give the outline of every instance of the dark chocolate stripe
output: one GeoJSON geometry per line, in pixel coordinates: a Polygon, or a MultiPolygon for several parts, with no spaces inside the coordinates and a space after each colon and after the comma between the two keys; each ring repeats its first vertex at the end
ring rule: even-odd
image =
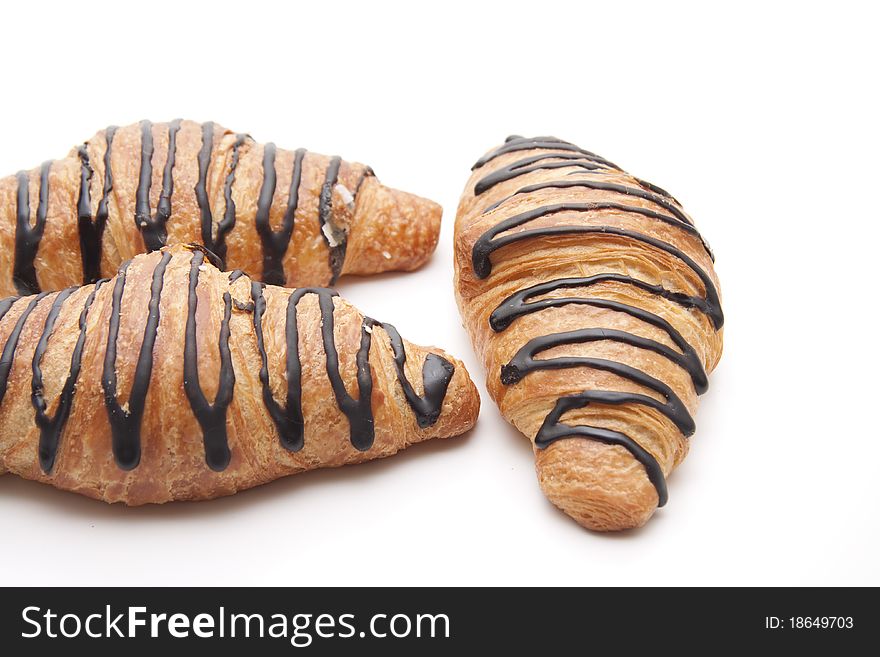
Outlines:
{"type": "Polygon", "coordinates": [[[298,206],[299,194],[305,148],[295,151],[287,205],[281,228],[277,231],[273,230],[270,223],[270,211],[276,187],[276,178],[275,163],[276,149],[274,144],[270,143],[264,147],[263,168],[263,181],[260,193],[256,217],[256,227],[261,239],[263,255],[263,280],[266,284],[283,285],[287,282],[283,266],[283,260],[292,236],[295,222],[295,213],[298,206]]]}
{"type": "Polygon", "coordinates": [[[91,165],[87,142],[78,148],[78,154],[81,164],[80,186],[77,207],[78,232],[83,273],[83,284],[89,284],[91,276],[95,274],[95,262],[99,267],[100,259],[100,242],[103,231],[103,225],[99,226],[92,219],[92,210],[90,186],[94,171],[91,165]]]}
{"type": "Polygon", "coordinates": [[[176,136],[181,124],[181,119],[176,119],[168,125],[168,149],[165,166],[163,170],[162,188],[155,215],[152,215],[149,196],[152,183],[152,158],[154,150],[152,131],[152,124],[148,121],[141,121],[141,165],[136,196],[136,208],[135,221],[142,234],[146,249],[151,252],[159,249],[167,243],[166,225],[171,215],[172,209],[171,199],[173,195],[173,172],[176,154],[176,136]]]}
{"type": "Polygon", "coordinates": [[[131,261],[124,263],[119,269],[113,291],[108,337],[103,367],[102,384],[108,417],[111,426],[114,457],[119,467],[130,471],[140,463],[140,434],[145,404],[153,367],[153,350],[157,335],[160,317],[159,305],[164,281],[164,272],[171,257],[171,253],[165,252],[154,269],[152,276],[151,293],[143,338],[127,404],[127,410],[122,408],[117,399],[117,383],[116,362],[117,342],[121,317],[121,307],[127,271],[131,261]]]}
{"type": "Polygon", "coordinates": [[[301,365],[299,357],[297,318],[296,306],[305,295],[314,294],[318,296],[321,319],[322,338],[326,360],[326,371],[338,405],[349,421],[351,444],[360,451],[365,451],[372,446],[374,438],[374,423],[371,404],[372,392],[372,377],[369,361],[370,334],[364,323],[361,328],[361,343],[356,357],[357,367],[358,399],[351,398],[346,389],[339,372],[339,359],[333,332],[334,324],[334,303],[335,291],[324,288],[300,288],[293,291],[288,298],[286,324],[287,355],[286,368],[287,390],[287,402],[285,408],[281,408],[273,397],[270,386],[268,370],[268,361],[263,338],[262,319],[266,309],[261,283],[252,282],[251,292],[254,305],[254,323],[261,360],[260,378],[263,388],[264,402],[278,430],[282,445],[289,450],[297,451],[303,447],[303,418],[301,404],[301,365]]]}
{"type": "Polygon", "coordinates": [[[515,136],[508,138],[502,146],[482,157],[472,166],[472,170],[479,168],[498,157],[507,153],[528,150],[558,150],[575,152],[593,161],[614,169],[620,169],[616,165],[592,152],[580,148],[568,142],[550,136],[529,138],[515,136]]]}
{"type": "Polygon", "coordinates": [[[639,185],[656,194],[658,194],[680,205],[681,205],[674,196],[664,189],[654,184],[634,176],[630,175],[639,185]]]}
{"type": "MultiPolygon", "coordinates": [[[[84,205],[78,213],[78,221],[79,237],[83,267],[83,284],[92,284],[101,278],[101,260],[103,233],[106,227],[109,215],[108,201],[113,188],[113,182],[111,161],[113,140],[117,127],[109,126],[105,131],[106,148],[103,159],[104,165],[104,177],[102,194],[94,220],[92,222],[90,203],[87,213],[84,205]]],[[[89,186],[84,185],[85,193],[89,194],[89,186]]],[[[83,187],[83,181],[81,181],[81,196],[83,187]]]]}
{"type": "Polygon", "coordinates": [[[299,359],[298,332],[296,317],[296,303],[292,293],[288,299],[286,329],[286,376],[287,388],[286,403],[283,409],[275,400],[271,390],[268,369],[268,361],[263,334],[262,319],[266,309],[266,302],[262,293],[263,285],[255,281],[251,281],[251,294],[254,306],[253,320],[261,362],[259,376],[262,386],[263,401],[278,431],[281,444],[288,450],[295,452],[302,449],[304,442],[303,435],[304,423],[301,404],[301,367],[299,359]]]}
{"type": "Polygon", "coordinates": [[[18,299],[22,298],[18,296],[11,296],[0,300],[0,321],[4,317],[18,299]]]}
{"type": "Polygon", "coordinates": [[[568,356],[537,360],[534,355],[558,346],[603,340],[612,340],[653,351],[665,356],[671,357],[662,351],[665,347],[658,343],[623,332],[610,329],[581,329],[583,330],[546,335],[531,340],[516,353],[509,363],[501,367],[501,382],[505,385],[516,384],[533,371],[586,367],[612,373],[656,392],[666,400],[665,404],[645,395],[635,395],[641,404],[654,408],[667,416],[685,436],[691,436],[695,429],[695,424],[684,404],[671,388],[661,381],[635,368],[619,362],[600,358],[568,356]]]}
{"type": "Polygon", "coordinates": [[[705,300],[700,297],[691,296],[668,290],[661,285],[653,285],[626,275],[609,273],[585,277],[576,277],[552,280],[545,283],[540,283],[518,291],[505,299],[493,312],[488,322],[494,331],[504,331],[517,317],[547,308],[586,302],[580,297],[554,297],[528,303],[530,298],[548,293],[561,288],[572,288],[587,287],[604,282],[617,282],[637,287],[687,308],[694,308],[704,314],[708,314],[709,310],[705,300]]]}
{"type": "Polygon", "coordinates": [[[535,155],[521,159],[486,175],[475,184],[474,195],[479,195],[499,184],[520,176],[540,170],[547,170],[561,168],[578,168],[590,171],[602,171],[605,167],[579,154],[560,152],[535,155]],[[547,162],[552,159],[561,161],[547,162]]]}
{"type": "MultiPolygon", "coordinates": [[[[143,233],[149,230],[152,220],[149,198],[149,194],[152,183],[152,158],[154,149],[152,131],[152,125],[150,121],[145,120],[140,123],[141,131],[141,162],[139,172],[139,180],[136,195],[135,220],[138,229],[143,233]]],[[[148,236],[144,233],[144,240],[148,250],[153,250],[148,242],[148,236]]]]}
{"type": "Polygon", "coordinates": [[[48,315],[32,361],[32,403],[35,410],[35,421],[40,430],[40,435],[38,452],[41,469],[46,473],[50,473],[54,466],[62,433],[71,411],[77,382],[81,367],[82,353],[86,336],[86,324],[89,310],[99,289],[106,279],[97,282],[87,297],[79,316],[79,334],[71,356],[69,372],[58,398],[58,404],[54,414],[50,417],[47,413],[48,405],[44,397],[41,363],[63,303],[78,288],[69,288],[61,292],[56,298],[48,315]]]}
{"type": "Polygon", "coordinates": [[[176,137],[181,125],[182,119],[176,119],[169,124],[168,133],[168,150],[162,178],[162,189],[157,206],[157,223],[161,226],[160,239],[155,242],[159,245],[151,248],[151,250],[156,250],[167,243],[167,236],[165,227],[172,212],[171,199],[173,195],[173,172],[176,156],[176,137]]]}
{"type": "Polygon", "coordinates": [[[626,206],[613,203],[604,203],[602,209],[613,209],[640,214],[658,219],[685,231],[698,238],[710,258],[714,263],[714,255],[711,249],[694,226],[691,221],[675,204],[663,197],[640,189],[614,183],[589,180],[571,180],[569,181],[555,181],[539,183],[521,188],[509,196],[486,208],[484,214],[497,208],[510,199],[520,194],[526,194],[553,188],[564,189],[581,187],[596,190],[613,192],[646,200],[670,212],[674,217],[646,210],[637,206],[626,206]]]}
{"type": "Polygon", "coordinates": [[[372,374],[369,361],[372,328],[378,326],[386,331],[392,348],[399,383],[420,427],[424,428],[433,425],[439,417],[448,386],[455,367],[445,359],[435,354],[428,354],[423,365],[423,396],[418,396],[405,375],[406,356],[403,341],[394,327],[365,317],[361,327],[361,343],[356,357],[357,369],[358,399],[350,398],[339,372],[339,360],[334,337],[334,298],[337,292],[324,288],[299,288],[288,296],[286,316],[286,366],[287,396],[284,408],[275,399],[271,390],[262,325],[266,304],[261,283],[251,282],[251,292],[254,308],[254,324],[261,361],[260,376],[264,403],[277,428],[282,446],[291,451],[299,451],[304,445],[304,422],[302,408],[302,368],[299,355],[299,338],[297,322],[297,303],[308,294],[317,294],[321,316],[322,339],[326,360],[326,371],[339,407],[349,420],[351,444],[360,451],[368,450],[374,442],[374,420],[372,412],[372,374]]]}
{"type": "Polygon", "coordinates": [[[90,195],[90,182],[94,173],[90,163],[90,158],[88,150],[88,142],[78,147],[77,152],[81,165],[80,185],[77,206],[77,213],[80,224],[85,220],[91,223],[92,215],[90,195]]]}
{"type": "MultiPolygon", "coordinates": [[[[374,439],[374,420],[372,412],[372,389],[373,385],[371,369],[369,362],[369,354],[371,335],[364,323],[361,327],[361,343],[356,356],[358,393],[358,399],[354,399],[348,394],[339,371],[339,359],[334,337],[334,292],[321,288],[314,288],[303,293],[313,292],[318,295],[322,319],[321,329],[327,364],[327,372],[338,406],[347,417],[351,428],[350,439],[353,446],[360,451],[365,451],[372,446],[374,439]]],[[[301,290],[297,290],[294,294],[298,294],[301,290]]]]}
{"type": "Polygon", "coordinates": [[[491,211],[512,198],[521,194],[527,194],[549,189],[585,188],[595,190],[612,192],[623,195],[639,198],[650,202],[668,211],[674,218],[673,224],[687,230],[695,235],[699,235],[689,218],[674,204],[663,197],[640,189],[615,183],[580,179],[578,180],[556,181],[542,182],[522,187],[510,195],[487,208],[484,213],[491,211]]]}
{"type": "Polygon", "coordinates": [[[361,175],[357,183],[353,192],[353,197],[356,199],[359,192],[366,179],[371,177],[375,177],[375,173],[370,166],[365,166],[364,170],[361,175]]]}
{"type": "Polygon", "coordinates": [[[199,175],[197,183],[194,189],[198,206],[200,211],[200,223],[202,244],[213,251],[215,246],[213,242],[213,216],[207,192],[207,176],[213,153],[213,144],[214,122],[207,122],[201,125],[202,145],[198,155],[198,163],[199,175]]]}
{"type": "Polygon", "coordinates": [[[576,395],[560,398],[545,419],[535,438],[535,445],[542,450],[557,440],[568,438],[583,438],[600,442],[610,445],[619,445],[628,450],[644,467],[649,480],[654,486],[658,495],[658,507],[664,506],[668,500],[667,486],[663,471],[656,459],[636,441],[620,432],[603,428],[582,425],[572,426],[560,422],[561,416],[568,411],[587,406],[591,401],[604,404],[621,404],[630,403],[659,404],[657,400],[641,395],[603,391],[587,391],[576,395]]]}
{"type": "Polygon", "coordinates": [[[455,370],[454,366],[446,359],[434,353],[428,353],[422,366],[423,396],[417,394],[405,373],[406,355],[404,344],[400,335],[393,325],[365,318],[366,325],[371,327],[378,326],[386,331],[392,348],[398,380],[408,404],[416,417],[419,427],[426,428],[435,424],[441,412],[447,389],[455,370]]]}
{"type": "Polygon", "coordinates": [[[52,162],[48,161],[41,164],[39,198],[36,220],[32,226],[30,219],[29,174],[23,171],[16,174],[18,183],[13,281],[19,294],[24,296],[40,292],[35,269],[35,260],[43,234],[48,210],[49,176],[52,162]]]}
{"type": "Polygon", "coordinates": [[[203,235],[204,245],[220,258],[225,267],[227,253],[226,236],[234,228],[236,221],[236,205],[232,195],[232,191],[235,180],[235,174],[240,158],[240,148],[248,139],[247,134],[237,134],[233,144],[230,168],[224,183],[224,199],[225,205],[223,218],[217,224],[215,237],[213,233],[212,226],[208,226],[206,235],[205,223],[203,226],[203,235]]]}
{"type": "Polygon", "coordinates": [[[707,313],[717,330],[723,325],[723,315],[717,290],[708,275],[695,261],[682,251],[668,243],[636,232],[608,226],[558,225],[524,231],[505,236],[496,237],[501,233],[551,213],[571,211],[583,212],[595,210],[604,204],[563,204],[546,205],[520,214],[500,222],[483,234],[474,245],[472,253],[473,268],[478,278],[485,278],[490,275],[492,268],[490,257],[492,252],[507,245],[523,240],[546,236],[584,234],[612,235],[641,242],[669,254],[685,263],[697,276],[705,288],[707,313]]]}
{"type": "Polygon", "coordinates": [[[324,182],[320,193],[319,206],[319,225],[322,236],[329,250],[329,260],[331,271],[330,285],[334,285],[341,273],[345,258],[347,243],[347,237],[344,231],[336,228],[331,220],[332,216],[332,194],[338,178],[341,161],[340,157],[332,157],[327,168],[324,182]],[[329,231],[337,245],[331,246],[330,237],[325,231],[329,231]]]}
{"type": "MultiPolygon", "coordinates": [[[[672,341],[681,350],[681,354],[658,342],[613,329],[590,329],[554,334],[558,339],[562,340],[561,344],[568,344],[606,339],[620,342],[659,353],[687,371],[691,378],[697,393],[702,394],[708,389],[708,379],[699,356],[693,348],[672,325],[658,315],[631,305],[605,299],[591,298],[574,298],[565,301],[570,304],[580,304],[624,313],[665,331],[672,341]]],[[[518,316],[544,308],[562,305],[557,303],[542,305],[540,301],[517,308],[518,316]]],[[[554,299],[547,301],[559,301],[554,299]]]]}
{"type": "MultiPolygon", "coordinates": [[[[631,174],[626,174],[641,187],[648,191],[658,194],[679,205],[681,205],[679,201],[667,191],[660,187],[642,179],[636,177],[631,174]]],[[[584,173],[579,171],[572,171],[567,174],[568,176],[577,175],[584,173]]],[[[602,173],[600,170],[593,173],[602,173]]]]}
{"type": "Polygon", "coordinates": [[[206,463],[213,471],[222,471],[228,466],[231,456],[227,438],[226,413],[234,392],[235,378],[229,345],[231,310],[232,305],[230,292],[224,292],[224,316],[220,328],[218,346],[220,357],[219,381],[214,403],[209,403],[200,384],[198,365],[198,348],[196,315],[198,304],[198,287],[200,268],[206,255],[198,250],[193,253],[189,278],[188,309],[185,333],[184,366],[184,389],[194,414],[202,429],[206,463]]]}
{"type": "MultiPolygon", "coordinates": [[[[18,318],[12,330],[7,338],[0,356],[0,403],[1,405],[8,388],[8,381],[11,370],[14,364],[15,353],[17,348],[22,331],[31,313],[37,306],[41,300],[49,294],[48,292],[43,292],[39,294],[31,297],[26,308],[18,318]]],[[[3,314],[7,313],[12,304],[8,305],[3,314]]],[[[13,299],[13,302],[18,299],[13,299]]]]}

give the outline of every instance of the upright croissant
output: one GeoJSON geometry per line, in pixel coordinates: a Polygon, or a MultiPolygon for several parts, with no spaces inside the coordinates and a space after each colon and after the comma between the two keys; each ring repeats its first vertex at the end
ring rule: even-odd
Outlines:
{"type": "Polygon", "coordinates": [[[54,292],[0,301],[0,473],[10,472],[102,500],[133,505],[214,498],[297,472],[385,457],[415,442],[460,434],[475,424],[480,399],[463,365],[440,351],[405,342],[392,326],[368,319],[329,289],[264,286],[238,271],[227,274],[215,267],[201,248],[178,245],[138,256],[123,265],[113,279],[54,292]]]}
{"type": "Polygon", "coordinates": [[[723,317],[711,251],[677,201],[661,188],[629,175],[611,162],[569,143],[550,137],[509,137],[507,142],[478,160],[459,204],[455,229],[455,272],[458,303],[474,345],[488,371],[488,388],[506,418],[533,441],[539,483],[550,500],[586,528],[612,530],[642,526],[667,499],[666,477],[686,457],[697,401],[721,355],[723,317]]]}
{"type": "Polygon", "coordinates": [[[62,160],[47,162],[37,169],[0,179],[0,295],[33,293],[94,282],[113,273],[120,264],[139,253],[157,250],[166,244],[200,242],[220,258],[225,267],[245,269],[270,285],[333,285],[341,274],[365,274],[418,268],[431,254],[438,239],[441,207],[430,201],[380,185],[369,167],[305,151],[278,150],[274,144],[258,144],[246,134],[235,134],[215,124],[177,120],[169,123],[143,123],[102,130],[62,160]]]}

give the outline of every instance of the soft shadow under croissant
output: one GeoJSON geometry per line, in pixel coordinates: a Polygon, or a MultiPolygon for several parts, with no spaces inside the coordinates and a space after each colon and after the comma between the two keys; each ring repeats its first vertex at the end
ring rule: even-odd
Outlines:
{"type": "Polygon", "coordinates": [[[388,456],[415,442],[461,434],[475,424],[480,398],[462,363],[437,349],[420,347],[403,340],[392,326],[367,318],[329,289],[265,286],[239,271],[221,272],[201,248],[180,245],[138,256],[123,265],[113,279],[55,292],[0,301],[0,474],[6,471],[110,502],[120,501],[132,505],[213,498],[312,468],[337,466],[388,456]]]}

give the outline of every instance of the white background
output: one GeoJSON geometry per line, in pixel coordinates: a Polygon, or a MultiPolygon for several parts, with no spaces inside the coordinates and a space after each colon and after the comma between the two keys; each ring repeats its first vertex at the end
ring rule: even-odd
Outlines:
{"type": "Polygon", "coordinates": [[[737,3],[731,6],[531,1],[494,3],[267,2],[152,2],[144,4],[12,2],[2,8],[1,176],[61,155],[105,125],[181,117],[213,121],[287,148],[303,147],[370,163],[385,183],[439,200],[446,208],[441,243],[431,264],[415,274],[340,281],[341,292],[369,315],[391,321],[413,342],[442,345],[465,360],[481,387],[484,408],[477,428],[466,437],[419,446],[384,462],[296,476],[216,502],[133,509],[106,505],[8,475],[0,478],[0,584],[503,584],[880,584],[880,554],[877,284],[880,161],[877,17],[868,3],[737,3]],[[670,480],[670,501],[643,530],[608,536],[585,532],[548,503],[538,489],[529,442],[503,421],[482,386],[483,374],[460,326],[452,291],[451,238],[455,206],[474,159],[510,134],[553,134],[599,153],[678,196],[715,249],[726,314],[725,353],[698,415],[690,456],[670,480]]]}

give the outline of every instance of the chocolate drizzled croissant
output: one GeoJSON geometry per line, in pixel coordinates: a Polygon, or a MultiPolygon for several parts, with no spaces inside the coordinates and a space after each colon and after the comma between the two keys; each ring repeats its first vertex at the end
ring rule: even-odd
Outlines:
{"type": "Polygon", "coordinates": [[[438,238],[441,208],[431,201],[382,186],[368,167],[304,150],[286,151],[209,123],[176,120],[169,123],[143,123],[103,130],[63,158],[0,180],[0,294],[28,294],[94,282],[113,273],[120,263],[142,252],[156,250],[167,244],[199,242],[219,256],[224,268],[243,268],[269,284],[299,286],[334,284],[340,275],[416,269],[431,255],[438,238]]]}
{"type": "Polygon", "coordinates": [[[140,255],[123,264],[114,278],[90,285],[0,300],[0,469],[109,502],[121,501],[131,505],[214,498],[312,468],[336,466],[387,456],[417,441],[460,434],[475,424],[480,397],[462,364],[438,350],[422,348],[404,341],[393,327],[365,317],[328,288],[287,289],[255,282],[241,272],[222,273],[201,248],[179,245],[140,255]]]}
{"type": "Polygon", "coordinates": [[[602,531],[643,525],[667,499],[666,476],[684,459],[695,426],[691,416],[721,355],[723,318],[711,251],[677,201],[663,189],[627,174],[608,160],[554,137],[511,137],[477,162],[459,204],[455,232],[456,293],[466,328],[488,371],[488,389],[506,418],[533,441],[540,484],[548,498],[583,526],[602,531]]]}

